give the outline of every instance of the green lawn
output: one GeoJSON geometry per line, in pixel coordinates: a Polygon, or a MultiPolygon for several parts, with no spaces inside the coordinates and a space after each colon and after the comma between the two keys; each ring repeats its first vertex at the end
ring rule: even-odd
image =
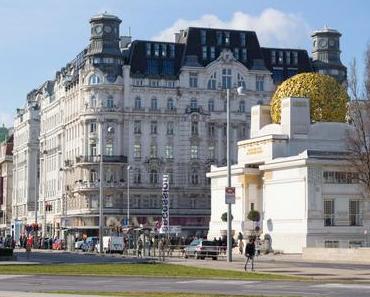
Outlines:
{"type": "MultiPolygon", "coordinates": [[[[69,294],[74,295],[90,295],[107,296],[130,297],[237,297],[261,297],[261,295],[258,296],[254,295],[233,295],[215,294],[183,293],[168,293],[160,292],[156,293],[152,292],[104,292],[84,291],[56,291],[51,293],[69,294]]],[[[279,296],[282,297],[284,296],[279,296]]],[[[289,296],[292,297],[294,296],[289,296]]]]}
{"type": "Polygon", "coordinates": [[[263,273],[255,273],[240,271],[222,270],[192,267],[182,265],[168,264],[54,264],[52,265],[1,265],[0,274],[37,274],[60,275],[76,275],[119,276],[137,276],[160,277],[172,277],[226,279],[257,280],[304,280],[305,278],[263,273]]]}

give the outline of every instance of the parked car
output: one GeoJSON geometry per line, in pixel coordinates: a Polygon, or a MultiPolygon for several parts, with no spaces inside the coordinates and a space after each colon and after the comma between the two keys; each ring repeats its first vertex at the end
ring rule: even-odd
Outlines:
{"type": "Polygon", "coordinates": [[[86,240],[77,240],[75,243],[75,249],[81,249],[83,244],[85,241],[86,240]]]}
{"type": "Polygon", "coordinates": [[[201,239],[198,239],[194,240],[188,245],[184,248],[184,258],[193,257],[196,259],[204,259],[208,257],[212,258],[213,260],[217,260],[218,256],[218,252],[217,245],[215,242],[201,239]]]}
{"type": "Polygon", "coordinates": [[[64,241],[62,239],[58,239],[54,241],[52,245],[52,249],[55,250],[63,250],[64,248],[64,241]]]}
{"type": "Polygon", "coordinates": [[[123,253],[124,247],[124,241],[123,237],[115,236],[104,236],[103,239],[103,251],[106,253],[123,253]]]}
{"type": "Polygon", "coordinates": [[[98,237],[94,236],[95,237],[87,237],[87,238],[82,245],[81,248],[84,252],[91,252],[95,250],[95,246],[98,240],[98,237]]]}

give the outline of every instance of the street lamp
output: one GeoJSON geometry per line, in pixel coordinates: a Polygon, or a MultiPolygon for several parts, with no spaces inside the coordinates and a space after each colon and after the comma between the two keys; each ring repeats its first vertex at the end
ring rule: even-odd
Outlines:
{"type": "Polygon", "coordinates": [[[44,215],[43,220],[44,218],[44,223],[42,227],[43,232],[42,233],[44,238],[46,238],[47,226],[46,227],[47,222],[46,203],[46,164],[47,160],[46,160],[48,152],[45,150],[43,151],[44,158],[43,165],[44,182],[43,195],[43,209],[44,215]]]}
{"type": "Polygon", "coordinates": [[[130,171],[131,167],[129,164],[127,167],[127,226],[129,226],[130,212],[130,171]]]}
{"type": "MultiPolygon", "coordinates": [[[[226,89],[227,101],[227,185],[230,189],[231,185],[231,159],[230,136],[230,88],[226,89]]],[[[232,236],[231,232],[232,228],[232,223],[231,202],[228,203],[227,218],[227,260],[228,262],[232,262],[232,236]]],[[[244,88],[241,86],[237,88],[237,94],[239,95],[243,95],[244,88]]]]}

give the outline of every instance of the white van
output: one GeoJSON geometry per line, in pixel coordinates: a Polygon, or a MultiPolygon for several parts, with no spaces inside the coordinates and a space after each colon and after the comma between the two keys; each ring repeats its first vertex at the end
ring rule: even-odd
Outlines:
{"type": "Polygon", "coordinates": [[[123,253],[124,247],[124,241],[123,237],[115,236],[104,236],[103,239],[103,251],[106,253],[123,253]]]}

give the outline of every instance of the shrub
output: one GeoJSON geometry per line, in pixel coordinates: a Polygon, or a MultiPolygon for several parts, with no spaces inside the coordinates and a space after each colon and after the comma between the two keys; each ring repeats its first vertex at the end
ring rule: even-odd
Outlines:
{"type": "MultiPolygon", "coordinates": [[[[226,212],[222,214],[221,219],[223,222],[227,222],[227,212],[226,212]]],[[[231,220],[233,220],[233,216],[231,214],[231,220]]]]}
{"type": "Polygon", "coordinates": [[[9,248],[0,248],[0,257],[9,257],[13,256],[13,249],[9,248]]]}
{"type": "Polygon", "coordinates": [[[255,222],[261,221],[260,220],[260,214],[259,212],[255,210],[251,210],[248,214],[247,218],[252,221],[255,222]]]}

